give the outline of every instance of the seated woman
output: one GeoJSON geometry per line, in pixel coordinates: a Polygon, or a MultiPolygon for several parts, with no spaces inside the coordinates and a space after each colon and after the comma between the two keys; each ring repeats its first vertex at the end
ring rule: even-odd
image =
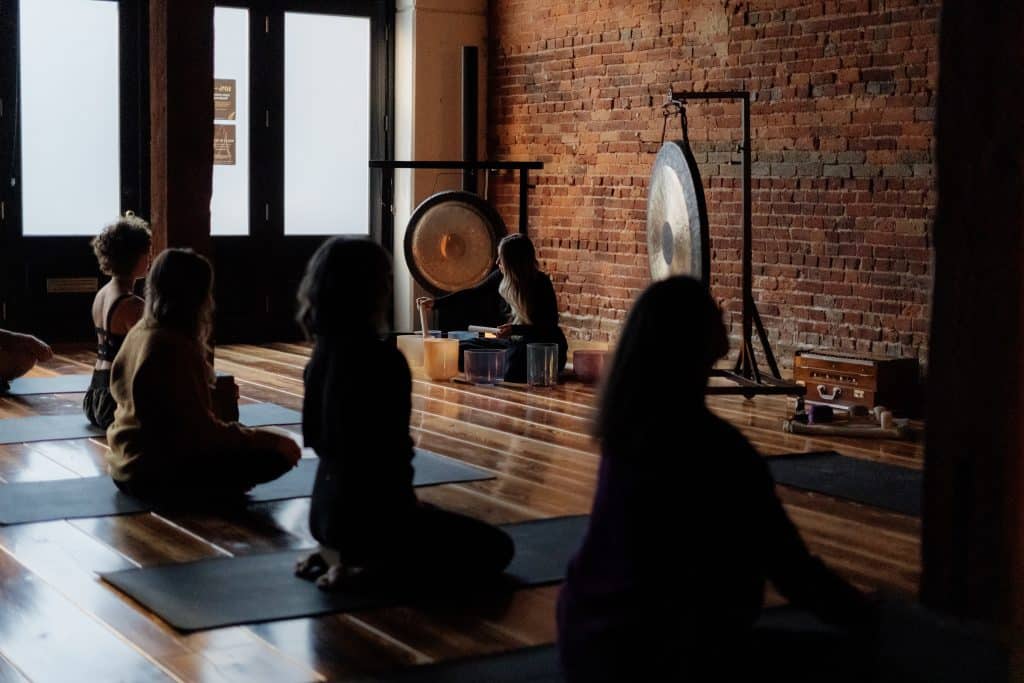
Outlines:
{"type": "Polygon", "coordinates": [[[127,333],[143,315],[144,300],[134,294],[135,281],[145,276],[151,262],[151,233],[147,222],[129,213],[104,229],[91,243],[101,271],[112,279],[96,293],[92,308],[92,318],[98,341],[96,362],[90,386],[83,399],[83,410],[90,422],[105,430],[112,421],[116,405],[110,394],[110,366],[121,346],[127,333]]]}
{"type": "MultiPolygon", "coordinates": [[[[827,621],[854,627],[871,624],[872,611],[866,598],[810,554],[775,493],[774,483],[766,464],[747,440],[733,427],[709,411],[703,398],[712,365],[729,350],[720,312],[705,288],[693,278],[675,277],[651,285],[637,300],[624,326],[600,400],[594,431],[601,444],[601,462],[588,532],[568,568],[567,579],[560,594],[557,614],[560,657],[568,681],[681,680],[776,680],[769,672],[774,664],[797,669],[806,662],[820,663],[838,650],[818,641],[801,651],[784,637],[774,641],[754,625],[760,614],[767,579],[796,606],[809,609],[827,621]]],[[[814,673],[795,671],[785,680],[842,680],[846,678],[813,678],[814,673]]]]}
{"type": "Polygon", "coordinates": [[[251,429],[216,419],[211,406],[213,372],[209,362],[208,342],[212,311],[212,268],[205,258],[187,249],[168,249],[155,258],[146,283],[144,317],[128,333],[110,371],[110,391],[117,405],[107,436],[110,449],[107,454],[111,475],[119,488],[132,495],[168,503],[211,502],[237,498],[257,484],[275,479],[296,465],[302,453],[294,440],[272,431],[251,429]]]}
{"type": "Polygon", "coordinates": [[[566,366],[568,343],[559,325],[559,316],[555,291],[548,275],[539,270],[535,249],[529,238],[521,234],[511,234],[501,240],[498,247],[497,270],[475,287],[435,299],[423,297],[416,302],[427,310],[436,310],[442,314],[451,311],[458,313],[451,319],[457,319],[462,327],[468,324],[489,324],[490,320],[474,320],[457,314],[472,313],[505,309],[505,323],[500,325],[499,340],[472,340],[460,343],[460,368],[462,361],[462,350],[466,348],[506,348],[508,352],[506,379],[515,382],[526,382],[527,344],[544,342],[559,344],[559,373],[566,366]]]}
{"type": "Polygon", "coordinates": [[[27,373],[38,362],[49,360],[53,355],[52,349],[46,344],[34,336],[0,329],[0,394],[9,389],[9,382],[27,373]]]}
{"type": "Polygon", "coordinates": [[[309,519],[312,535],[320,542],[320,549],[298,562],[295,573],[325,589],[343,585],[427,580],[430,584],[495,576],[507,566],[515,549],[506,533],[481,521],[419,502],[413,488],[413,443],[410,432],[412,382],[409,369],[401,353],[381,339],[391,298],[391,266],[386,252],[373,241],[335,237],[321,246],[309,263],[298,294],[300,324],[315,344],[306,370],[303,427],[304,442],[320,456],[309,519]]]}

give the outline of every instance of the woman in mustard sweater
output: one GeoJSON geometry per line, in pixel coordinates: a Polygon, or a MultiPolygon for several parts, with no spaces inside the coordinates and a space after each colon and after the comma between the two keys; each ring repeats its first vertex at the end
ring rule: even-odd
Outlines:
{"type": "Polygon", "coordinates": [[[271,431],[251,429],[217,419],[211,408],[211,387],[214,377],[207,346],[212,308],[212,268],[205,258],[187,249],[167,249],[155,259],[147,279],[144,318],[130,330],[111,368],[110,391],[118,406],[107,434],[110,450],[107,454],[111,475],[120,489],[135,496],[177,503],[198,500],[211,501],[240,495],[257,484],[278,478],[296,465],[302,452],[293,440],[271,431]]]}

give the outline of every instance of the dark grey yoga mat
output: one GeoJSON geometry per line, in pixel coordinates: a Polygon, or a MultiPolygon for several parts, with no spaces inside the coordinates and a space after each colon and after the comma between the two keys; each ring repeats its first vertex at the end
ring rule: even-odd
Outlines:
{"type": "MultiPolygon", "coordinates": [[[[326,592],[293,575],[294,564],[303,551],[281,552],[205,560],[182,564],[126,570],[102,574],[103,579],[140,603],[179,630],[190,631],[386,606],[417,601],[416,595],[402,592],[326,592]]],[[[541,520],[503,526],[515,542],[516,554],[502,582],[494,588],[509,589],[554,583],[564,579],[567,564],[583,537],[587,523],[586,515],[541,520]]]]}
{"type": "MultiPolygon", "coordinates": [[[[151,511],[156,509],[155,505],[121,493],[109,477],[90,477],[52,481],[28,482],[0,485],[0,525],[8,525],[76,518],[111,516],[151,511]]],[[[492,474],[448,457],[417,448],[414,460],[414,486],[428,486],[446,483],[473,481],[493,478],[492,474]]],[[[278,479],[255,487],[246,498],[250,504],[310,496],[313,490],[318,460],[304,458],[296,468],[278,479]]]]}
{"type": "MultiPolygon", "coordinates": [[[[982,624],[966,622],[926,610],[920,606],[887,599],[878,606],[879,625],[873,642],[851,651],[868,670],[867,680],[940,683],[976,683],[980,681],[1006,681],[1009,675],[1009,653],[1000,643],[994,628],[982,624]],[[884,675],[872,678],[871,669],[884,675]]],[[[501,654],[407,668],[396,672],[360,679],[360,683],[478,683],[507,683],[522,681],[533,683],[557,683],[563,681],[556,646],[546,645],[501,654]]],[[[765,609],[754,630],[790,634],[781,642],[795,649],[790,657],[780,656],[784,668],[790,661],[799,668],[808,649],[839,636],[840,629],[826,624],[807,612],[788,606],[765,609]]],[[[843,669],[849,662],[825,662],[825,669],[814,680],[831,680],[836,674],[849,673],[843,669]]],[[[761,680],[797,680],[795,673],[764,667],[761,680]]],[[[799,680],[807,680],[807,670],[801,670],[804,675],[799,680]]]]}
{"type": "MultiPolygon", "coordinates": [[[[87,391],[91,382],[91,374],[78,374],[62,375],[43,377],[22,377],[10,381],[10,388],[5,392],[0,391],[0,395],[5,393],[12,396],[27,395],[71,393],[83,393],[87,391]]],[[[226,376],[226,374],[218,371],[217,376],[226,376]]]]}
{"type": "MultiPolygon", "coordinates": [[[[90,424],[82,413],[66,415],[44,415],[0,420],[0,444],[85,438],[97,436],[105,436],[105,432],[90,424]]],[[[299,424],[302,420],[300,412],[271,403],[253,403],[239,405],[240,423],[252,427],[299,424]]]]}
{"type": "Polygon", "coordinates": [[[359,679],[359,683],[519,683],[561,683],[565,680],[562,674],[556,646],[552,644],[533,647],[498,654],[412,667],[394,673],[359,679]]]}
{"type": "Polygon", "coordinates": [[[10,381],[10,387],[6,394],[15,396],[22,395],[70,393],[83,393],[87,391],[91,382],[91,374],[75,374],[44,377],[23,377],[10,381]]]}
{"type": "Polygon", "coordinates": [[[775,481],[780,484],[816,492],[911,516],[921,516],[922,475],[921,471],[865,460],[843,456],[833,451],[817,452],[768,457],[767,461],[775,481]]]}

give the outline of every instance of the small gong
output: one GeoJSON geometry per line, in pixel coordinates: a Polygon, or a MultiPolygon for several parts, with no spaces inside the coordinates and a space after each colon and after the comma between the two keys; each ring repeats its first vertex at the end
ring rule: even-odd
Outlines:
{"type": "Polygon", "coordinates": [[[498,242],[508,233],[498,212],[478,195],[461,191],[447,191],[433,195],[425,200],[415,209],[406,228],[404,246],[407,264],[413,277],[424,289],[437,296],[472,287],[485,279],[495,267],[498,242]]]}

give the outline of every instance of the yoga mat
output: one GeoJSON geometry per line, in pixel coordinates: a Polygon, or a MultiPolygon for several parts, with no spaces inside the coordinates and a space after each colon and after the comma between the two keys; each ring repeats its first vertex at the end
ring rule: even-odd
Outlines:
{"type": "MultiPolygon", "coordinates": [[[[875,642],[857,655],[861,660],[874,663],[868,668],[883,673],[877,680],[923,683],[976,683],[980,681],[1006,681],[1009,675],[1009,657],[1006,648],[1000,645],[994,629],[980,624],[960,621],[917,606],[887,599],[880,605],[878,634],[875,642]]],[[[555,645],[544,645],[500,654],[406,668],[397,672],[358,679],[363,683],[374,681],[381,683],[510,683],[515,680],[535,683],[554,683],[563,681],[555,645]]],[[[806,655],[799,650],[802,639],[811,648],[822,638],[838,635],[841,630],[822,622],[808,612],[788,606],[765,610],[754,629],[790,633],[793,637],[786,642],[794,651],[788,661],[799,667],[806,655]]],[[[827,663],[815,680],[826,681],[845,673],[843,661],[827,663]]],[[[778,669],[764,667],[761,680],[807,680],[778,669]]],[[[780,653],[778,664],[786,668],[787,654],[780,653]]]]}
{"type": "MultiPolygon", "coordinates": [[[[0,525],[8,525],[75,518],[112,516],[153,511],[157,506],[122,493],[108,476],[0,485],[0,525]]],[[[494,478],[488,472],[432,452],[416,449],[414,460],[414,486],[428,486],[446,483],[473,481],[494,478]]],[[[247,502],[251,504],[310,496],[313,490],[318,460],[306,458],[300,461],[297,467],[278,479],[255,487],[247,496],[247,502]]]]}
{"type": "Polygon", "coordinates": [[[15,396],[20,395],[71,393],[83,393],[88,390],[91,380],[91,374],[74,374],[45,377],[24,377],[16,379],[10,381],[10,387],[6,394],[15,396]]]}
{"type": "Polygon", "coordinates": [[[917,470],[844,456],[832,451],[821,451],[768,457],[767,462],[776,483],[820,493],[911,516],[919,517],[921,513],[922,473],[917,470]]]}
{"type": "MultiPolygon", "coordinates": [[[[204,560],[190,563],[125,570],[102,574],[102,578],[178,629],[188,631],[317,615],[415,602],[418,597],[397,587],[395,591],[323,592],[314,583],[293,576],[294,564],[304,551],[292,551],[204,560]]],[[[577,516],[541,520],[502,526],[515,542],[516,554],[503,579],[495,588],[508,589],[554,583],[563,580],[567,563],[579,544],[586,529],[587,516],[577,516]]]]}
{"type": "Polygon", "coordinates": [[[561,683],[565,680],[561,673],[557,648],[553,644],[532,647],[499,654],[410,667],[393,673],[358,679],[360,683],[378,682],[385,683],[561,683]]]}
{"type": "MultiPolygon", "coordinates": [[[[66,415],[50,415],[25,417],[0,420],[0,444],[85,438],[96,436],[105,436],[105,432],[90,424],[82,413],[66,415]]],[[[288,425],[301,423],[301,413],[272,403],[252,403],[239,406],[240,422],[246,426],[255,427],[275,425],[288,425]]]]}
{"type": "Polygon", "coordinates": [[[258,427],[274,425],[284,425],[301,424],[302,416],[300,412],[282,407],[273,403],[251,403],[239,405],[239,422],[245,426],[258,427]]]}
{"type": "MultiPolygon", "coordinates": [[[[91,382],[91,374],[86,373],[41,377],[22,377],[10,381],[10,388],[7,392],[0,391],[0,395],[5,394],[14,396],[25,395],[72,393],[83,393],[87,391],[91,382]]],[[[226,376],[226,373],[216,372],[217,376],[226,376]]]]}

